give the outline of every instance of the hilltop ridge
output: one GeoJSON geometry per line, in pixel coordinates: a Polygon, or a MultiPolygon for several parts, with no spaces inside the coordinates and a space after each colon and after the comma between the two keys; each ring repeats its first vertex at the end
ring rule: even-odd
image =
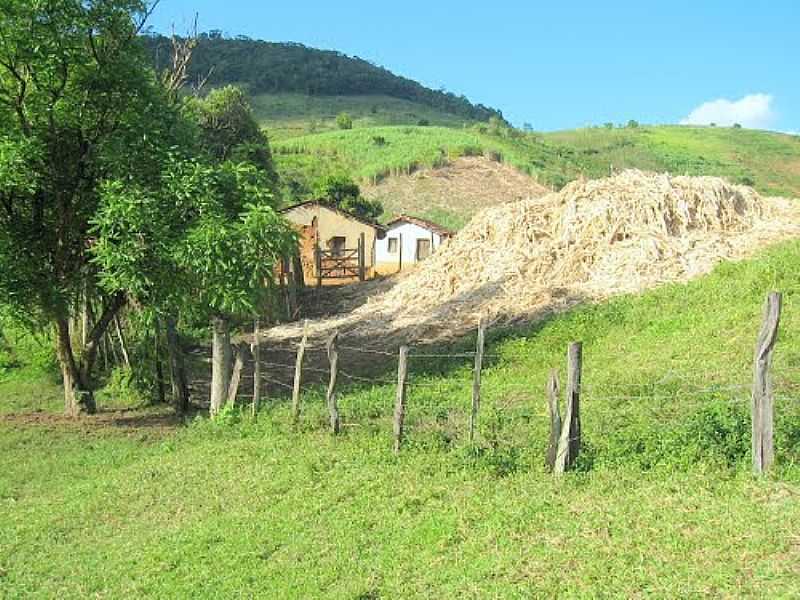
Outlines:
{"type": "MultiPolygon", "coordinates": [[[[357,56],[349,56],[338,51],[317,49],[298,43],[255,40],[242,36],[227,39],[220,32],[200,33],[188,72],[190,81],[210,75],[207,82],[210,86],[233,84],[245,86],[251,95],[293,93],[311,97],[356,96],[385,96],[409,101],[468,120],[485,121],[492,117],[502,118],[502,113],[496,109],[473,103],[464,96],[443,90],[433,90],[411,79],[394,74],[389,70],[357,56]]],[[[151,35],[143,38],[147,50],[151,53],[155,67],[159,70],[167,66],[171,51],[171,39],[161,35],[151,35]]]]}

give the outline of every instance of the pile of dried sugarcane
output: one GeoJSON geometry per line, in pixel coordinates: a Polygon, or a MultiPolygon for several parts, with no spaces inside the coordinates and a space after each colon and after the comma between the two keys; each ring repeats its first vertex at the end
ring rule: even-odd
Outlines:
{"type": "Polygon", "coordinates": [[[597,299],[617,293],[638,291],[667,281],[683,281],[708,271],[721,260],[745,256],[768,243],[800,234],[800,220],[793,202],[780,199],[765,199],[749,187],[732,185],[717,177],[680,177],[629,170],[605,179],[575,181],[557,193],[489,208],[478,214],[452,241],[386,293],[375,298],[357,312],[384,316],[376,325],[408,328],[416,322],[421,329],[474,324],[481,313],[507,320],[588,298],[597,299]]]}

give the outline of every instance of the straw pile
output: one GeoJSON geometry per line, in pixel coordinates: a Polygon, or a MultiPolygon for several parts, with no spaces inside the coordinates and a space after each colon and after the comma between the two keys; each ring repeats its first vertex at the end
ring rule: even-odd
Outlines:
{"type": "Polygon", "coordinates": [[[674,177],[629,170],[609,178],[573,182],[558,193],[490,208],[478,214],[452,241],[394,287],[357,311],[362,318],[372,314],[372,324],[366,318],[359,330],[413,329],[423,338],[429,330],[472,325],[481,314],[503,319],[531,316],[539,311],[624,292],[635,292],[668,281],[683,281],[709,271],[720,260],[745,256],[769,242],[800,235],[800,219],[791,201],[762,198],[749,187],[731,185],[717,177],[674,177]]]}
{"type": "MultiPolygon", "coordinates": [[[[421,342],[460,333],[474,326],[482,315],[501,321],[537,318],[587,300],[598,300],[618,293],[635,292],[667,282],[682,282],[707,272],[722,260],[742,258],[769,244],[792,237],[800,237],[800,201],[762,197],[749,187],[735,186],[717,177],[680,177],[629,170],[608,178],[570,183],[560,192],[537,198],[508,203],[483,210],[444,247],[386,291],[373,295],[367,303],[347,314],[311,324],[314,335],[333,330],[369,339],[395,338],[421,342]]],[[[277,337],[295,337],[295,326],[275,333],[277,337]]]]}

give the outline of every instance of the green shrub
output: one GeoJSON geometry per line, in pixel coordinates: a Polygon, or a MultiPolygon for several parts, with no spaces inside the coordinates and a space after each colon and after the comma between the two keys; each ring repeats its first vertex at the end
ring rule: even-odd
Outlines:
{"type": "Polygon", "coordinates": [[[104,397],[102,404],[109,404],[117,406],[139,406],[144,404],[148,401],[137,385],[135,375],[131,369],[127,367],[115,367],[111,372],[105,385],[98,394],[104,397]]]}
{"type": "Polygon", "coordinates": [[[345,112],[341,112],[336,118],[336,123],[338,128],[342,130],[349,130],[353,128],[353,120],[351,116],[345,112]]]}

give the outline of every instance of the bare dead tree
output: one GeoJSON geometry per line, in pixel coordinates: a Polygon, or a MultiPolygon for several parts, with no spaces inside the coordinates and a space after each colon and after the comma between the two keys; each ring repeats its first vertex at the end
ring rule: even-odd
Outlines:
{"type": "MultiPolygon", "coordinates": [[[[162,72],[162,82],[166,90],[172,97],[176,97],[181,89],[185,87],[189,79],[188,71],[194,51],[198,44],[199,39],[197,27],[198,16],[196,13],[190,33],[185,37],[180,37],[175,34],[174,27],[171,38],[172,50],[172,56],[171,65],[162,72]]],[[[190,86],[194,94],[198,95],[213,73],[213,66],[204,77],[199,76],[190,86]]]]}

